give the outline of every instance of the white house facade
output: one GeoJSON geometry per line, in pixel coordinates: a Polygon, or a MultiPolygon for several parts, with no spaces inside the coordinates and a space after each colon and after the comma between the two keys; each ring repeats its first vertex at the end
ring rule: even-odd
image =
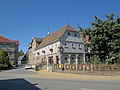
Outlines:
{"type": "Polygon", "coordinates": [[[68,64],[72,63],[76,64],[81,63],[85,63],[85,50],[84,43],[81,37],[80,36],[79,32],[69,25],[67,25],[65,26],[59,30],[49,35],[44,38],[43,39],[41,43],[36,49],[36,61],[34,62],[39,63],[46,63],[46,65],[57,64],[68,64]]]}

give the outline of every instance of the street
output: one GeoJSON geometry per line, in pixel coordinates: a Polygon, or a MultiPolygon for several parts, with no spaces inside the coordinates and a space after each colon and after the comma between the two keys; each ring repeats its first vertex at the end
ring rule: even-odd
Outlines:
{"type": "Polygon", "coordinates": [[[37,75],[37,73],[31,70],[26,70],[23,68],[18,68],[20,69],[16,69],[4,71],[0,72],[0,90],[11,90],[9,89],[14,90],[120,90],[120,81],[100,81],[80,80],[66,79],[62,79],[46,78],[40,78],[36,77],[37,75]]]}

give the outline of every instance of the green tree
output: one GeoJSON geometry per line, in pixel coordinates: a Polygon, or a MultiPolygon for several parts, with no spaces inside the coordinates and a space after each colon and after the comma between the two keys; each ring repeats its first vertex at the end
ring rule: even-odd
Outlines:
{"type": "Polygon", "coordinates": [[[18,56],[20,56],[24,55],[24,53],[21,49],[18,54],[18,56]]]}
{"type": "Polygon", "coordinates": [[[83,28],[79,25],[78,24],[79,32],[83,37],[86,36],[90,36],[91,34],[91,29],[89,28],[84,28],[86,29],[83,28]]]}
{"type": "Polygon", "coordinates": [[[95,54],[99,56],[101,62],[104,63],[112,64],[113,63],[119,63],[120,61],[119,62],[120,58],[120,20],[117,16],[117,18],[114,18],[115,15],[113,14],[109,14],[111,15],[106,15],[107,19],[108,20],[102,20],[95,16],[95,22],[92,23],[93,27],[93,31],[92,29],[90,44],[92,45],[90,45],[95,54]]]}
{"type": "Polygon", "coordinates": [[[29,52],[27,50],[26,55],[27,59],[29,59],[29,52]]]}
{"type": "Polygon", "coordinates": [[[100,57],[99,59],[98,55],[93,55],[90,59],[91,64],[100,64],[100,57]]]}
{"type": "Polygon", "coordinates": [[[0,64],[3,64],[8,65],[9,64],[9,60],[8,53],[6,51],[0,50],[0,64]]]}
{"type": "Polygon", "coordinates": [[[92,60],[93,60],[92,63],[95,60],[93,59],[96,55],[97,58],[101,59],[96,61],[99,61],[103,63],[111,64],[115,63],[120,64],[120,17],[115,17],[115,15],[113,14],[108,14],[110,15],[106,15],[107,19],[108,20],[103,20],[99,19],[97,16],[94,16],[95,20],[96,21],[92,22],[92,27],[91,31],[89,28],[84,29],[79,26],[80,32],[83,36],[88,35],[89,35],[90,39],[90,43],[86,46],[89,46],[92,50],[92,51],[95,55],[95,56],[93,56],[92,60]]]}

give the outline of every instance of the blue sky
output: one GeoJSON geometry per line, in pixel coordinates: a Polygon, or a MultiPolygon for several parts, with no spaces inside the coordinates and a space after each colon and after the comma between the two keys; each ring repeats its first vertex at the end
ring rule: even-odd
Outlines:
{"type": "Polygon", "coordinates": [[[91,22],[95,21],[94,20],[93,16],[95,15],[102,19],[105,19],[105,15],[113,13],[119,16],[120,16],[120,0],[0,0],[0,35],[13,40],[19,40],[20,42],[19,50],[20,49],[22,49],[25,53],[28,49],[28,45],[31,40],[33,37],[37,37],[41,38],[45,37],[50,28],[50,31],[51,33],[59,29],[67,24],[69,24],[75,28],[77,29],[78,23],[82,28],[91,27],[91,22]]]}

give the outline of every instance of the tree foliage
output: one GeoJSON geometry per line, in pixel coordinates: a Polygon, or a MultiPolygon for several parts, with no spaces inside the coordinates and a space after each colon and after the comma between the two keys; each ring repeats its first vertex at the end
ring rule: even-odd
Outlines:
{"type": "Polygon", "coordinates": [[[27,50],[26,55],[27,59],[29,59],[29,52],[27,50]]]}
{"type": "Polygon", "coordinates": [[[102,20],[100,19],[96,16],[94,16],[95,20],[96,21],[92,22],[92,30],[89,31],[91,32],[88,31],[91,38],[90,41],[90,46],[95,55],[97,55],[99,57],[100,61],[100,62],[105,63],[111,64],[115,63],[120,64],[120,17],[115,17],[115,15],[113,14],[108,14],[110,15],[106,15],[107,19],[108,20],[102,20]]]}
{"type": "Polygon", "coordinates": [[[0,64],[2,64],[9,65],[9,60],[8,53],[6,51],[0,50],[0,64]]]}
{"type": "Polygon", "coordinates": [[[18,56],[20,56],[24,55],[24,53],[21,49],[18,54],[18,56]]]}
{"type": "Polygon", "coordinates": [[[90,60],[91,64],[100,64],[100,58],[96,55],[95,55],[91,57],[90,60]]]}
{"type": "Polygon", "coordinates": [[[82,36],[84,36],[88,35],[88,37],[91,33],[91,29],[89,28],[85,28],[85,29],[81,27],[78,25],[79,31],[82,36]]]}

